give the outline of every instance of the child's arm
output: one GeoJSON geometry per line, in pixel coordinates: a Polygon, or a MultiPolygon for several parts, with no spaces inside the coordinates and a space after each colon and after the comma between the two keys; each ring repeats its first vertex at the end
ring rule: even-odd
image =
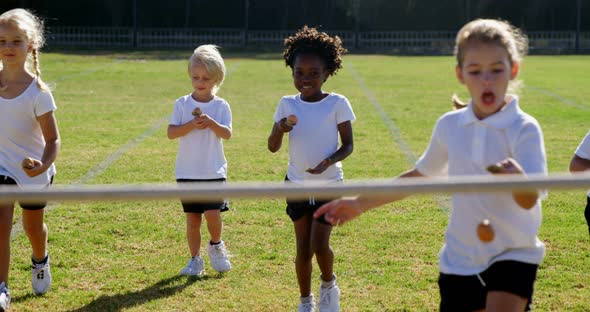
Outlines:
{"type": "MultiPolygon", "coordinates": [[[[314,214],[315,219],[325,214],[325,220],[333,225],[341,225],[357,217],[361,214],[369,210],[391,202],[400,200],[408,196],[408,194],[398,193],[386,198],[371,198],[363,196],[362,195],[355,198],[345,198],[332,201],[320,207],[314,214]]],[[[401,174],[398,178],[423,177],[424,175],[414,168],[401,174]]]]}
{"type": "Polygon", "coordinates": [[[37,117],[45,142],[45,148],[41,160],[33,159],[34,167],[23,168],[23,169],[29,177],[34,177],[39,175],[46,171],[53,163],[57,157],[61,144],[59,132],[56,120],[53,111],[51,111],[37,117]]]}
{"type": "Polygon", "coordinates": [[[590,169],[590,160],[581,157],[575,154],[571,160],[569,167],[569,171],[572,173],[585,171],[590,169]]]}
{"type": "Polygon", "coordinates": [[[281,148],[284,133],[290,132],[294,128],[287,123],[287,118],[282,118],[279,122],[275,122],[271,131],[271,133],[268,138],[267,145],[268,148],[273,154],[281,148]]]}
{"type": "Polygon", "coordinates": [[[184,136],[185,135],[196,128],[195,117],[195,119],[192,120],[184,124],[180,125],[175,125],[169,124],[167,130],[167,135],[169,139],[173,139],[184,136]]]}
{"type": "Polygon", "coordinates": [[[217,137],[227,140],[231,139],[232,133],[232,129],[227,126],[220,124],[205,114],[201,114],[199,117],[195,118],[196,128],[199,129],[204,129],[208,128],[215,133],[217,137]]]}
{"type": "Polygon", "coordinates": [[[319,163],[315,168],[311,169],[312,168],[305,170],[312,174],[320,174],[326,170],[330,166],[348,157],[353,151],[353,135],[351,123],[350,121],[346,121],[338,124],[338,129],[340,137],[341,143],[342,143],[339,149],[333,154],[319,163]]]}

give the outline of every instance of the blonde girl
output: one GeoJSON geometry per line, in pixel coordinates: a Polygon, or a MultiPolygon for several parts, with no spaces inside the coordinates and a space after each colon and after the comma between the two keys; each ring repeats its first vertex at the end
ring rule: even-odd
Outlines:
{"type": "MultiPolygon", "coordinates": [[[[0,15],[0,58],[2,66],[0,70],[0,185],[36,186],[45,187],[50,185],[56,172],[54,163],[60,147],[60,137],[54,112],[56,107],[52,94],[40,78],[39,49],[44,45],[43,24],[40,19],[27,10],[15,8],[0,15]]],[[[51,278],[47,248],[48,229],[44,222],[44,209],[47,203],[28,203],[20,202],[24,230],[32,246],[32,289],[37,296],[43,294],[50,288],[51,278]]],[[[10,293],[8,289],[8,276],[10,257],[10,237],[15,203],[2,202],[0,206],[0,312],[8,309],[10,302],[10,293]]]]}
{"type": "MultiPolygon", "coordinates": [[[[466,87],[472,97],[466,107],[444,114],[437,122],[428,148],[412,169],[400,175],[400,178],[449,175],[525,174],[546,174],[546,158],[542,133],[538,122],[520,109],[518,96],[507,93],[509,84],[517,77],[523,57],[527,51],[527,39],[519,30],[502,20],[479,19],[465,25],[457,34],[455,52],[457,63],[455,70],[457,79],[466,87]]],[[[545,254],[545,246],[537,237],[541,219],[541,199],[545,194],[541,192],[516,192],[509,193],[454,193],[452,199],[453,206],[439,262],[440,311],[522,311],[530,309],[537,270],[545,254]],[[483,220],[488,220],[495,232],[491,240],[477,237],[477,229],[483,220]]],[[[377,206],[404,198],[404,195],[394,195],[387,199],[361,197],[333,201],[320,208],[314,216],[323,216],[333,224],[342,224],[377,206]]]]}

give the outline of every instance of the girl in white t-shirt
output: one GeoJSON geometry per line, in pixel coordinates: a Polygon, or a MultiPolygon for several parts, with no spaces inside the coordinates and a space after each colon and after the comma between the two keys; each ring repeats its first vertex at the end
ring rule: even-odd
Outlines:
{"type": "MultiPolygon", "coordinates": [[[[0,57],[2,64],[0,71],[0,185],[10,185],[47,187],[51,184],[55,171],[54,163],[60,147],[60,137],[54,113],[56,106],[50,90],[40,78],[39,49],[44,45],[43,24],[40,19],[25,9],[14,9],[0,15],[0,57]],[[27,59],[32,59],[32,64],[28,64],[27,59]]],[[[23,227],[32,245],[32,288],[36,295],[44,294],[50,287],[51,279],[47,249],[48,230],[44,220],[44,210],[46,203],[20,203],[23,209],[22,214],[23,227]]],[[[10,303],[10,294],[7,287],[10,256],[10,237],[15,203],[2,202],[0,206],[0,311],[7,310],[10,303]]]]}
{"type": "MultiPolygon", "coordinates": [[[[577,172],[581,172],[590,170],[590,132],[588,132],[576,150],[570,164],[569,168],[571,173],[577,172]]],[[[587,203],[584,214],[590,231],[590,190],[587,194],[587,203]]]]}
{"type": "MultiPolygon", "coordinates": [[[[167,131],[168,139],[174,139],[179,138],[179,149],[176,161],[175,174],[178,183],[225,183],[227,176],[227,163],[223,150],[222,139],[229,140],[232,134],[232,117],[229,104],[223,99],[215,95],[224,81],[225,71],[224,61],[216,47],[212,45],[203,45],[196,48],[188,63],[188,73],[192,83],[193,92],[176,100],[173,113],[167,131]]],[[[204,263],[200,253],[202,216],[204,213],[210,238],[207,248],[212,268],[219,272],[225,272],[230,270],[231,266],[222,237],[222,225],[221,212],[229,209],[227,202],[221,199],[216,202],[198,202],[182,201],[183,209],[186,215],[186,234],[191,256],[185,268],[181,270],[180,275],[199,276],[203,273],[204,263]]]]}
{"type": "MultiPolygon", "coordinates": [[[[272,131],[268,139],[268,149],[273,153],[279,150],[285,133],[289,133],[289,163],[285,180],[295,183],[301,184],[311,181],[318,183],[337,183],[343,180],[343,175],[341,162],[353,152],[353,137],[351,124],[355,117],[350,104],[346,97],[333,93],[325,93],[322,89],[324,82],[341,68],[341,56],[345,51],[339,37],[331,37],[327,34],[306,26],[294,35],[285,40],[285,50],[283,54],[287,66],[291,67],[295,88],[300,92],[296,95],[283,97],[280,101],[275,113],[272,131]],[[342,144],[338,148],[339,137],[342,144]]],[[[307,200],[287,200],[287,212],[294,224],[297,245],[296,270],[300,293],[299,311],[313,311],[316,304],[311,291],[312,260],[314,253],[321,272],[320,300],[319,305],[320,311],[338,311],[340,293],[333,270],[334,255],[329,243],[332,226],[323,219],[314,219],[311,214],[324,203],[311,198],[307,200]]]]}
{"type": "MultiPolygon", "coordinates": [[[[444,114],[437,122],[428,148],[416,164],[415,168],[400,175],[400,178],[443,175],[530,174],[546,174],[546,158],[541,128],[535,119],[521,110],[518,105],[518,96],[507,94],[509,83],[517,77],[522,59],[527,51],[527,37],[505,21],[480,19],[466,24],[459,32],[456,39],[455,54],[457,59],[456,76],[468,89],[471,99],[466,107],[444,114]]],[[[439,263],[439,284],[441,296],[440,311],[522,311],[530,307],[537,270],[544,256],[545,246],[537,237],[541,219],[541,192],[515,192],[501,193],[454,193],[452,197],[452,210],[439,263]]],[[[377,206],[404,198],[401,193],[385,199],[378,199],[361,196],[354,199],[334,200],[316,211],[315,217],[323,216],[333,224],[342,224],[377,206]]]]}

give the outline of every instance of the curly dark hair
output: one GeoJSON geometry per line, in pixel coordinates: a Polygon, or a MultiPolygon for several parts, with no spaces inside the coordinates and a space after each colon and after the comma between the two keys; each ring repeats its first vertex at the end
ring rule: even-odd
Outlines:
{"type": "Polygon", "coordinates": [[[313,54],[318,55],[323,62],[325,66],[329,76],[335,75],[338,70],[342,67],[342,61],[341,56],[347,51],[342,45],[341,39],[337,36],[330,37],[326,32],[320,32],[315,28],[306,25],[294,35],[287,38],[284,41],[285,50],[282,52],[287,66],[293,68],[296,56],[300,54],[313,54]]]}

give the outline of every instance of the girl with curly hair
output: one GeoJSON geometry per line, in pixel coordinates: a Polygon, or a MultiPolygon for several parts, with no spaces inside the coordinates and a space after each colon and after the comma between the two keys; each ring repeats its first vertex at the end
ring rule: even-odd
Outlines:
{"type": "MultiPolygon", "coordinates": [[[[268,140],[268,149],[274,153],[280,149],[285,133],[289,133],[289,161],[285,181],[292,183],[303,184],[312,182],[316,184],[339,183],[343,181],[342,161],[353,152],[353,136],[351,123],[356,119],[348,99],[344,95],[333,93],[327,93],[322,90],[323,84],[342,67],[341,55],[346,52],[339,37],[333,37],[306,26],[294,35],[284,40],[285,49],[283,55],[287,66],[291,67],[294,84],[299,94],[286,96],[281,99],[274,115],[274,124],[268,140]]],[[[334,255],[329,243],[332,226],[322,218],[314,219],[313,212],[326,202],[311,198],[302,201],[287,199],[287,213],[294,224],[297,245],[296,270],[300,293],[299,311],[315,311],[316,304],[311,291],[312,259],[315,254],[321,273],[319,310],[324,311],[339,311],[339,301],[340,293],[333,270],[334,255]]]]}

